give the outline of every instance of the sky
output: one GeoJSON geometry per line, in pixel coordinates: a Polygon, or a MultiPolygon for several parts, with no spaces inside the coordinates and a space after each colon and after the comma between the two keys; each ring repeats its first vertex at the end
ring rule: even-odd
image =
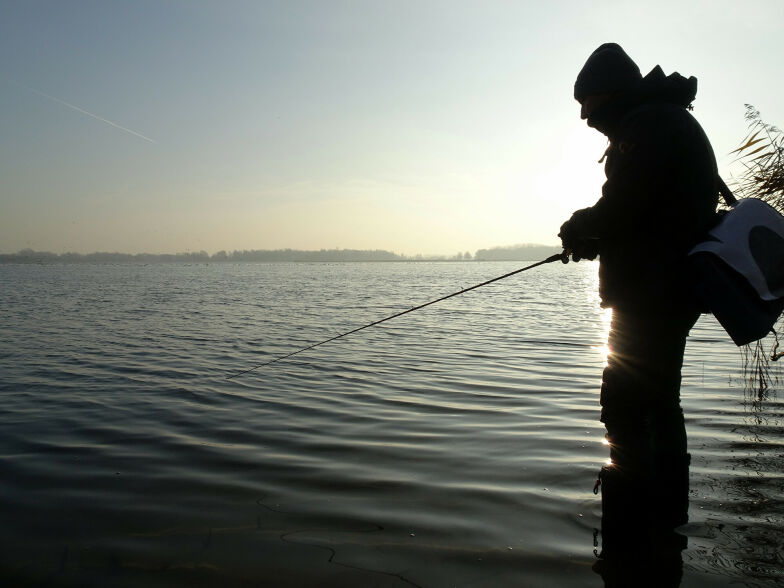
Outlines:
{"type": "Polygon", "coordinates": [[[572,94],[575,77],[590,53],[603,42],[619,42],[645,73],[656,66],[700,79],[694,114],[712,141],[722,175],[729,183],[739,170],[730,153],[746,135],[745,103],[754,104],[767,122],[784,126],[784,77],[781,70],[782,1],[540,1],[448,0],[264,1],[132,0],[67,1],[1,0],[0,5],[0,253],[28,248],[59,253],[105,251],[162,253],[254,249],[384,249],[404,254],[447,254],[521,243],[558,244],[557,231],[573,210],[594,204],[600,193],[604,169],[598,164],[607,140],[582,122],[572,94]]]}

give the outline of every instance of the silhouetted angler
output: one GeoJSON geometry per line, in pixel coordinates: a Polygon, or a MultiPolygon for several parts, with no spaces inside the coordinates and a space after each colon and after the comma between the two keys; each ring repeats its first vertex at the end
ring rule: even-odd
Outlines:
{"type": "Polygon", "coordinates": [[[650,536],[687,522],[689,457],[679,391],[686,336],[700,314],[686,287],[686,254],[704,235],[714,219],[718,200],[716,159],[703,130],[689,112],[696,94],[697,80],[674,73],[666,77],[659,65],[643,77],[634,61],[617,44],[607,43],[594,50],[577,77],[573,94],[581,105],[581,117],[609,138],[602,195],[592,207],[576,211],[561,228],[559,236],[574,260],[600,258],[600,292],[602,305],[613,309],[609,346],[610,352],[601,387],[601,421],[606,425],[612,463],[601,470],[603,556],[625,547],[643,546],[650,536]]]}

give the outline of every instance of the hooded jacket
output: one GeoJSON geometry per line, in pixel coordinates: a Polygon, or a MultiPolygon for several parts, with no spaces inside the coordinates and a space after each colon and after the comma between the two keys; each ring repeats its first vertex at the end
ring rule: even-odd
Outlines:
{"type": "Polygon", "coordinates": [[[696,93],[697,78],[687,79],[676,73],[668,76],[657,66],[631,88],[617,94],[589,116],[588,124],[606,134],[610,140],[605,166],[606,182],[602,188],[602,196],[593,206],[576,212],[564,227],[573,242],[578,241],[589,258],[598,253],[600,260],[600,293],[602,305],[627,310],[672,312],[687,309],[692,305],[685,283],[685,256],[713,224],[718,200],[716,158],[704,131],[688,111],[696,93]]]}

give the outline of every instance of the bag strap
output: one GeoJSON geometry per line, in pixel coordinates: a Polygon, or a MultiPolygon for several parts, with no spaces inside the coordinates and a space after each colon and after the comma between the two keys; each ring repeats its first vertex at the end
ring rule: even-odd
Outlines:
{"type": "Polygon", "coordinates": [[[738,202],[737,198],[734,195],[723,180],[718,174],[716,178],[718,190],[727,205],[731,208],[735,206],[738,202]]]}

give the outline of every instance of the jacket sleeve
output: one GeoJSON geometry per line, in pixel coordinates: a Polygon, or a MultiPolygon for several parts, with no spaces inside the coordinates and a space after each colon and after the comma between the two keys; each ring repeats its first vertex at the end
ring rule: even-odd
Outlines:
{"type": "Polygon", "coordinates": [[[679,176],[677,169],[683,146],[679,144],[678,137],[681,133],[672,119],[653,109],[646,109],[633,114],[623,121],[615,139],[606,166],[607,179],[602,189],[602,196],[592,207],[579,211],[575,229],[583,239],[612,239],[624,236],[646,237],[638,233],[642,227],[647,227],[662,213],[669,196],[676,192],[675,179],[679,176]]]}

